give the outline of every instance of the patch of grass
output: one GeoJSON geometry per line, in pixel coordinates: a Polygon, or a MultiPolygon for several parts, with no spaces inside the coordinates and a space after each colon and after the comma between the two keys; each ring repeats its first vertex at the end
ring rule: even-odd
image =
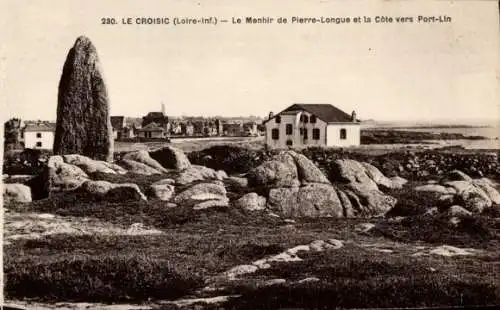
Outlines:
{"type": "Polygon", "coordinates": [[[228,293],[243,293],[241,297],[228,302],[223,306],[227,309],[273,309],[283,307],[302,307],[318,309],[328,309],[336,307],[357,308],[374,307],[401,307],[491,305],[499,302],[497,275],[491,273],[495,263],[491,262],[487,263],[467,258],[458,258],[453,260],[430,257],[410,257],[406,249],[399,253],[378,255],[368,249],[347,245],[342,249],[325,252],[300,254],[304,261],[276,264],[269,269],[261,270],[250,277],[255,278],[286,278],[288,283],[264,288],[253,285],[241,284],[228,293]],[[308,277],[318,277],[319,282],[300,284],[296,281],[308,277]]]}
{"type": "Polygon", "coordinates": [[[336,279],[330,282],[323,281],[318,283],[308,284],[279,285],[251,290],[245,293],[240,297],[229,301],[222,306],[227,309],[267,309],[290,308],[329,309],[338,307],[349,308],[416,307],[445,306],[476,306],[485,305],[490,306],[498,304],[499,298],[496,292],[496,287],[491,283],[471,283],[451,277],[438,277],[424,274],[405,277],[389,277],[381,278],[377,281],[371,280],[354,280],[336,279]]]}
{"type": "Polygon", "coordinates": [[[44,300],[87,301],[101,301],[105,302],[129,300],[166,299],[181,297],[200,285],[200,279],[186,275],[181,275],[164,259],[157,259],[138,254],[130,255],[121,255],[117,253],[112,255],[101,255],[91,256],[82,254],[63,257],[42,262],[34,258],[23,260],[9,261],[4,271],[6,276],[5,291],[8,298],[35,298],[44,300]]]}
{"type": "Polygon", "coordinates": [[[462,217],[460,222],[456,226],[450,222],[450,218],[445,215],[438,216],[424,215],[406,217],[400,222],[391,222],[387,221],[381,222],[369,232],[371,235],[380,236],[401,242],[410,242],[421,241],[438,244],[447,244],[468,247],[493,247],[500,244],[500,227],[499,222],[494,219],[483,216],[476,215],[468,217],[462,217]]]}

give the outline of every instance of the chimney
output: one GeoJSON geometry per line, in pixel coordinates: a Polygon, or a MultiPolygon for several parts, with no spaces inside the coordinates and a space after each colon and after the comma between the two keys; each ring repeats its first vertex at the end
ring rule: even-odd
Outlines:
{"type": "Polygon", "coordinates": [[[163,102],[161,104],[161,112],[164,116],[165,114],[165,106],[163,102]]]}
{"type": "Polygon", "coordinates": [[[351,117],[351,121],[354,122],[358,121],[357,120],[357,116],[355,111],[352,111],[351,117]]]}
{"type": "Polygon", "coordinates": [[[270,119],[274,117],[274,113],[272,111],[270,112],[269,113],[268,119],[270,119]]]}

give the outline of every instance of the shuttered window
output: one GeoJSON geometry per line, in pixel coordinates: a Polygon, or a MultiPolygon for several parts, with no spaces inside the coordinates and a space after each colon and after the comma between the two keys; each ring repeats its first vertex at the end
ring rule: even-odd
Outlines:
{"type": "Polygon", "coordinates": [[[313,139],[315,140],[319,140],[320,138],[320,129],[316,128],[314,129],[313,130],[313,139]]]}

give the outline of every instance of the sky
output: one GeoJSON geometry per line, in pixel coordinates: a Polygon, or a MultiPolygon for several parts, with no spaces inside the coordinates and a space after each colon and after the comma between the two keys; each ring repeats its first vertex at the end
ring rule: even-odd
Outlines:
{"type": "Polygon", "coordinates": [[[168,115],[242,116],[247,115],[265,116],[271,111],[277,112],[294,103],[330,103],[349,113],[354,109],[360,119],[416,121],[485,119],[491,121],[500,120],[499,63],[499,28],[497,1],[310,1],[300,0],[283,2],[275,1],[181,1],[10,1],[2,1],[0,28],[1,74],[0,94],[3,118],[55,120],[56,116],[58,83],[66,56],[78,36],[85,35],[93,42],[97,49],[109,95],[111,114],[140,117],[151,111],[160,111],[162,101],[168,115]],[[305,17],[412,16],[445,15],[452,18],[452,23],[290,24],[238,25],[230,23],[213,25],[101,25],[101,17],[114,17],[119,23],[123,17],[193,17],[212,16],[230,21],[234,17],[305,17]]]}

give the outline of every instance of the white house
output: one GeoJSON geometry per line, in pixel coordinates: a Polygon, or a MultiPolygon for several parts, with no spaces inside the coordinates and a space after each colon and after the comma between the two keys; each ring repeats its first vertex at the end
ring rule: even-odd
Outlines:
{"type": "Polygon", "coordinates": [[[167,137],[165,129],[154,122],[150,122],[152,123],[149,123],[145,126],[137,130],[138,136],[138,137],[143,138],[149,138],[162,139],[167,137]]]}
{"type": "Polygon", "coordinates": [[[31,122],[27,123],[23,129],[23,133],[24,147],[32,149],[52,149],[53,147],[55,132],[55,124],[48,122],[40,122],[31,122]]]}
{"type": "Polygon", "coordinates": [[[270,113],[269,117],[264,123],[266,128],[265,135],[266,145],[271,148],[301,147],[314,146],[334,146],[339,147],[356,146],[360,145],[360,121],[356,119],[356,114],[354,111],[350,115],[329,104],[295,104],[275,115],[270,113]]]}

